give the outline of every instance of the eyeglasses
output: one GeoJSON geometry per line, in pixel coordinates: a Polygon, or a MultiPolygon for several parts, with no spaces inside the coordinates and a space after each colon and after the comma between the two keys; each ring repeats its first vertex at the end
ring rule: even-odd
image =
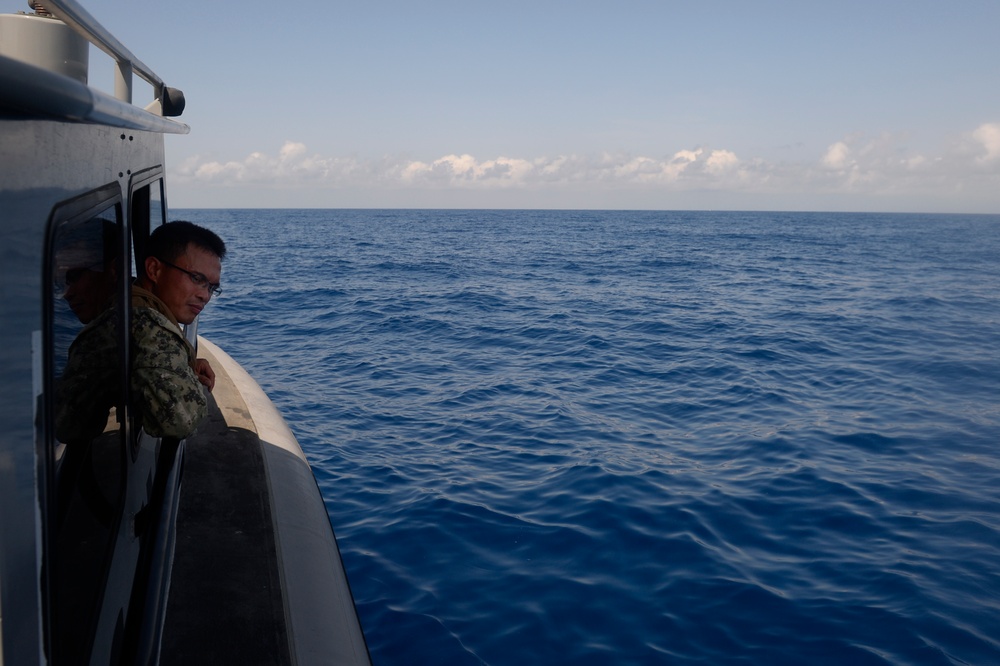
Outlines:
{"type": "Polygon", "coordinates": [[[189,271],[164,260],[157,258],[159,261],[167,266],[186,274],[197,287],[207,289],[210,294],[216,296],[220,294],[222,289],[219,283],[213,283],[209,282],[208,278],[201,273],[189,271]]]}
{"type": "Polygon", "coordinates": [[[53,282],[53,288],[56,293],[62,293],[79,280],[89,272],[99,273],[103,272],[105,266],[103,261],[91,265],[68,268],[56,268],[56,276],[53,282]]]}
{"type": "Polygon", "coordinates": [[[103,272],[103,262],[97,262],[97,263],[87,266],[66,269],[62,280],[65,286],[71,285],[79,280],[88,272],[103,272]]]}

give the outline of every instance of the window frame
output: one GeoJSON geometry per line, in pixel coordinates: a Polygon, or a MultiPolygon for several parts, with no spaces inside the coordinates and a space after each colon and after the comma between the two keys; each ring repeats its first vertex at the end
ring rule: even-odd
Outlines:
{"type": "MultiPolygon", "coordinates": [[[[56,543],[59,529],[57,487],[56,387],[59,380],[56,353],[56,257],[63,231],[81,225],[110,210],[114,210],[114,221],[119,227],[117,268],[120,277],[128,262],[127,221],[125,213],[125,200],[118,181],[109,183],[57,204],[52,209],[46,225],[42,266],[42,353],[43,383],[41,437],[36,443],[36,472],[42,524],[44,595],[44,633],[50,656],[55,648],[57,623],[71,622],[72,618],[56,619],[55,570],[59,565],[56,543]]],[[[118,382],[121,389],[128,390],[128,326],[120,325],[117,330],[118,382]]],[[[119,452],[123,457],[129,440],[128,395],[122,392],[115,408],[120,411],[119,452]]],[[[115,536],[121,529],[126,467],[122,459],[120,485],[121,491],[116,498],[109,534],[115,536]]],[[[127,281],[119,278],[114,295],[114,306],[123,318],[128,314],[127,281]]],[[[113,537],[105,546],[107,559],[113,555],[115,541],[113,537]]],[[[106,586],[109,572],[105,564],[99,586],[106,586]]]]}

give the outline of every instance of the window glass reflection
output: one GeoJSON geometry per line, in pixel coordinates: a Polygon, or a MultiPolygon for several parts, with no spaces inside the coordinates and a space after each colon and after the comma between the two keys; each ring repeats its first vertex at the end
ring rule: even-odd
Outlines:
{"type": "Polygon", "coordinates": [[[121,250],[123,245],[120,207],[114,204],[96,215],[61,223],[55,229],[50,252],[52,296],[49,305],[52,383],[56,388],[52,409],[54,437],[49,446],[53,506],[48,513],[50,543],[49,574],[51,582],[51,641],[57,663],[85,663],[102,590],[121,511],[124,431],[118,414],[123,414],[124,338],[123,276],[121,250]]]}

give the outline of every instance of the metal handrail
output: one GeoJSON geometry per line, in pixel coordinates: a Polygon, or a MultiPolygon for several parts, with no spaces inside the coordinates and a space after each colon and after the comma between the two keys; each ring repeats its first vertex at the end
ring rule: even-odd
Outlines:
{"type": "Polygon", "coordinates": [[[166,86],[162,79],[140,60],[75,0],[38,0],[31,4],[40,5],[87,38],[93,44],[110,56],[116,64],[115,96],[121,100],[132,104],[132,72],[136,73],[154,88],[159,98],[163,98],[166,86]]]}
{"type": "Polygon", "coordinates": [[[92,122],[117,127],[163,133],[187,134],[190,130],[187,125],[148,111],[90,87],[76,79],[46,70],[24,62],[0,55],[0,107],[8,106],[21,111],[74,121],[92,122]]]}

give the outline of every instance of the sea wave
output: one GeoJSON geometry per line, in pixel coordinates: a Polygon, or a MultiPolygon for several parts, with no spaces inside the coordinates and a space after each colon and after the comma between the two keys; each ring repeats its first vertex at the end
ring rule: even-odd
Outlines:
{"type": "Polygon", "coordinates": [[[183,216],[216,229],[233,248],[224,269],[225,294],[206,311],[201,330],[245,365],[279,405],[310,458],[334,524],[373,658],[378,664],[847,664],[1000,664],[1000,455],[1000,361],[1000,219],[993,217],[815,214],[496,211],[183,211],[183,216]]]}

